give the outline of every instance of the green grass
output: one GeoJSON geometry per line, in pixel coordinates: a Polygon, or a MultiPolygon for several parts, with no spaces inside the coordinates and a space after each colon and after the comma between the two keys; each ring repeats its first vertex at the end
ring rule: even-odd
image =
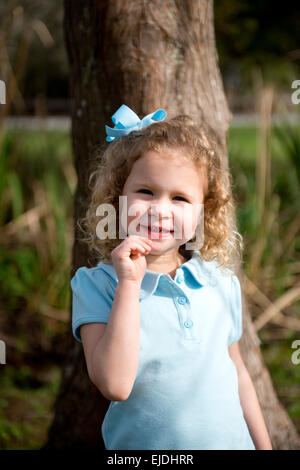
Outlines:
{"type": "Polygon", "coordinates": [[[228,153],[231,160],[234,158],[240,163],[244,163],[251,166],[255,160],[256,152],[256,129],[254,126],[244,127],[235,127],[231,126],[229,131],[228,140],[228,153]]]}
{"type": "Polygon", "coordinates": [[[1,397],[0,400],[0,449],[38,449],[47,438],[47,432],[53,416],[53,405],[55,397],[57,393],[60,379],[60,369],[56,366],[50,366],[47,371],[37,377],[37,372],[29,366],[22,366],[18,369],[8,364],[2,367],[0,378],[1,397]]]}

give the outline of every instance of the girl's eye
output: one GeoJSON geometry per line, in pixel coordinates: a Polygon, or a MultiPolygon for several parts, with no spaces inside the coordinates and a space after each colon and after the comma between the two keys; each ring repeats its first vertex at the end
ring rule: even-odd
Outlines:
{"type": "Polygon", "coordinates": [[[138,193],[141,192],[146,192],[151,193],[151,191],[147,189],[141,189],[137,191],[138,193]]]}
{"type": "Polygon", "coordinates": [[[188,202],[184,197],[180,196],[176,196],[176,198],[180,198],[180,199],[185,201],[188,202]]]}
{"type": "MultiPolygon", "coordinates": [[[[146,189],[141,189],[137,191],[138,193],[142,192],[146,193],[144,192],[148,193],[147,192],[152,194],[152,192],[150,190],[146,189]]],[[[184,197],[180,196],[175,196],[175,198],[180,198],[180,199],[185,201],[188,202],[184,197]]]]}

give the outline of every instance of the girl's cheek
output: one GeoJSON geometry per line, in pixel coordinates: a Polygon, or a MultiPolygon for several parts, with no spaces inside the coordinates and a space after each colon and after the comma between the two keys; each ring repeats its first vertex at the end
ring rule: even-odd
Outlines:
{"type": "Polygon", "coordinates": [[[149,205],[142,201],[140,201],[135,200],[128,204],[127,211],[127,220],[128,226],[131,225],[132,227],[136,227],[140,224],[148,225],[148,206],[149,205]]]}
{"type": "Polygon", "coordinates": [[[178,239],[183,239],[188,240],[192,238],[195,232],[197,224],[197,212],[192,204],[188,204],[177,208],[174,212],[174,237],[178,239]],[[177,236],[176,234],[177,231],[177,236]]]}

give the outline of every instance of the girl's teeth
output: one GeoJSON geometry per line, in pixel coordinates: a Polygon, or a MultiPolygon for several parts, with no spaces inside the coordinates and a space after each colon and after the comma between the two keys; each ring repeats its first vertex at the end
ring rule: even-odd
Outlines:
{"type": "Polygon", "coordinates": [[[156,232],[168,233],[168,230],[163,229],[159,229],[153,228],[152,229],[149,227],[147,228],[150,230],[156,232]]]}
{"type": "Polygon", "coordinates": [[[148,231],[152,232],[161,233],[167,233],[170,231],[163,229],[158,229],[153,227],[152,229],[149,225],[148,227],[148,231]]]}

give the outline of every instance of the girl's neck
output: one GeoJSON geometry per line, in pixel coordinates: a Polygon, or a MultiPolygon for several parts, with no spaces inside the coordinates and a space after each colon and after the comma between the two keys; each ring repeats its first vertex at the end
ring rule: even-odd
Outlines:
{"type": "Polygon", "coordinates": [[[161,255],[156,256],[154,255],[150,255],[146,256],[147,264],[147,269],[155,272],[162,273],[166,273],[170,275],[174,279],[176,271],[181,265],[187,261],[185,257],[179,253],[174,254],[173,257],[170,253],[166,253],[161,255]]]}

